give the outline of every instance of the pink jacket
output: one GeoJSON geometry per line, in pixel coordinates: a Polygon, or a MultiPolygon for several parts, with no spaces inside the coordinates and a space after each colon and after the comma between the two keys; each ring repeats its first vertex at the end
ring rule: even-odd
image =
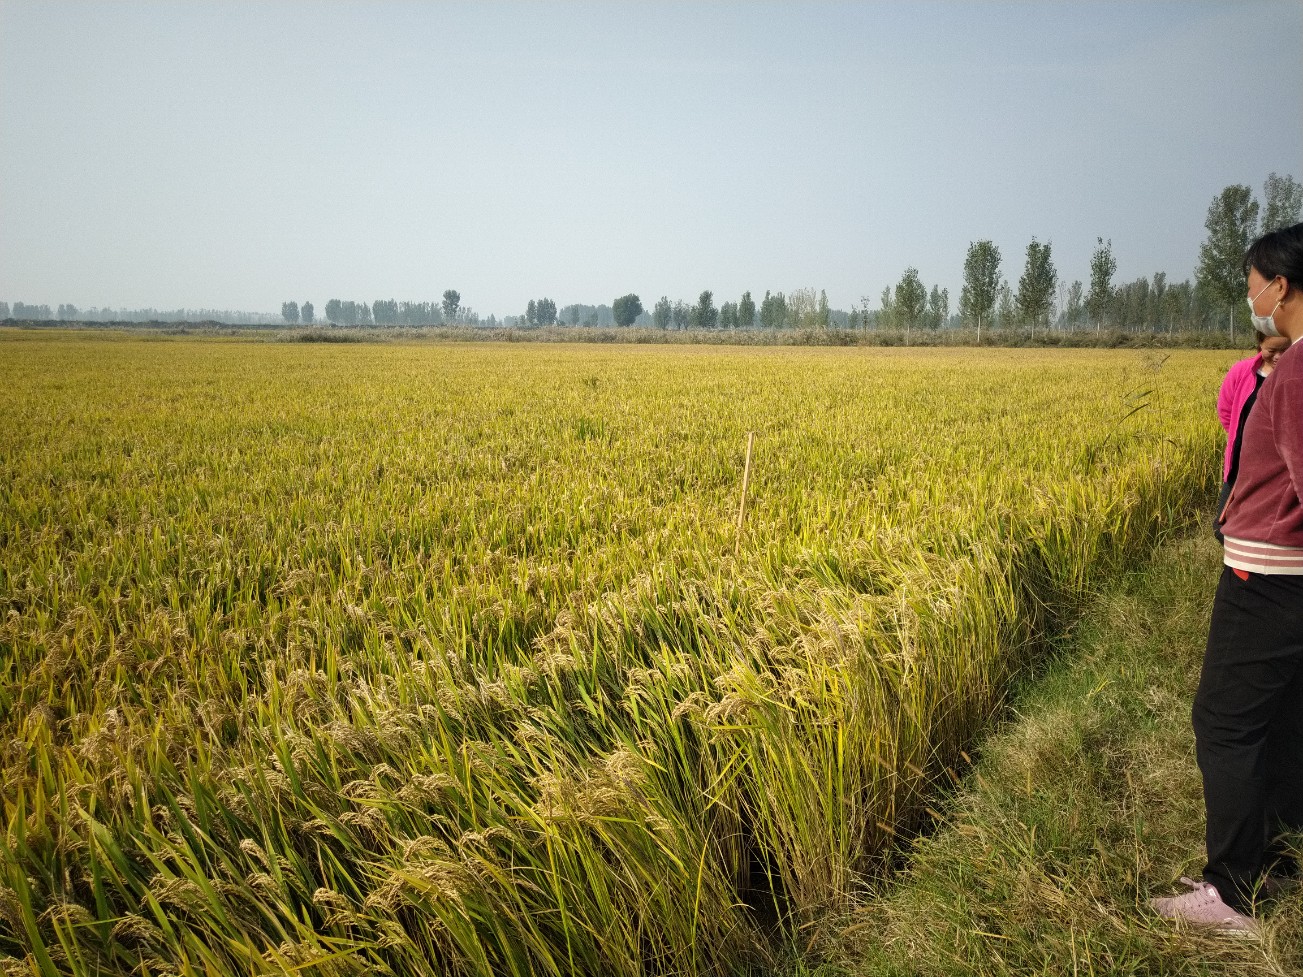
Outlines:
{"type": "Polygon", "coordinates": [[[1223,479],[1229,476],[1235,443],[1236,429],[1243,406],[1256,387],[1257,373],[1262,364],[1262,356],[1256,355],[1237,362],[1230,368],[1223,381],[1218,398],[1217,407],[1219,419],[1228,436],[1224,459],[1223,479]]]}

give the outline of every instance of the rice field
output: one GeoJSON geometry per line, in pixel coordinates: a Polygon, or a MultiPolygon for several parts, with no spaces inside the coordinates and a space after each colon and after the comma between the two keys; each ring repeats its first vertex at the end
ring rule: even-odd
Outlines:
{"type": "Polygon", "coordinates": [[[745,973],[770,969],[792,945],[811,952],[871,888],[997,710],[1009,682],[1102,578],[1184,523],[1220,474],[1214,394],[1233,352],[910,350],[399,344],[328,346],[7,332],[0,335],[0,961],[4,974],[616,975],[745,973]],[[737,526],[748,431],[756,433],[745,523],[737,526]]]}

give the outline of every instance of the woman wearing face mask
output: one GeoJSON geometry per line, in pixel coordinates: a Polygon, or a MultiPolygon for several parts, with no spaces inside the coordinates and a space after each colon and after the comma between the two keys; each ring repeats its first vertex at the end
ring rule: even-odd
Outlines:
{"type": "Polygon", "coordinates": [[[1234,364],[1225,377],[1218,397],[1217,408],[1220,422],[1227,433],[1222,490],[1214,513],[1214,535],[1222,542],[1221,515],[1230,494],[1238,471],[1239,453],[1243,428],[1263,382],[1272,371],[1278,357],[1290,344],[1283,336],[1268,336],[1261,332],[1256,332],[1257,354],[1234,364]]]}
{"type": "Polygon", "coordinates": [[[1150,902],[1160,914],[1203,927],[1252,934],[1259,928],[1253,916],[1255,896],[1275,889],[1298,870],[1282,841],[1282,834],[1303,831],[1303,344],[1296,341],[1303,336],[1303,223],[1261,236],[1246,253],[1247,293],[1255,327],[1266,335],[1284,337],[1290,343],[1263,384],[1243,429],[1237,477],[1222,515],[1225,563],[1215,596],[1202,671],[1192,716],[1205,799],[1207,859],[1201,883],[1183,879],[1190,891],[1150,902]]]}

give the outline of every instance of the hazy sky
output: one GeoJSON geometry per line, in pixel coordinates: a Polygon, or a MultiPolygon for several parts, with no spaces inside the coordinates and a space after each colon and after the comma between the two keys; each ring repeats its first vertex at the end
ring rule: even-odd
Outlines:
{"type": "Polygon", "coordinates": [[[530,297],[597,304],[634,290],[648,307],[661,294],[690,300],[709,287],[720,301],[751,291],[825,288],[834,307],[847,308],[917,266],[925,283],[949,287],[955,308],[968,242],[989,236],[1003,249],[1005,275],[1016,285],[1030,237],[1051,241],[1061,280],[1085,279],[1096,236],[1113,238],[1121,281],[1164,270],[1175,280],[1192,274],[1209,200],[1230,182],[1260,187],[1270,170],[1303,178],[1303,3],[1295,0],[1216,2],[686,3],[31,3],[0,0],[0,299],[33,303],[278,310],[282,299],[432,299],[451,286],[480,314],[519,314],[530,297]]]}

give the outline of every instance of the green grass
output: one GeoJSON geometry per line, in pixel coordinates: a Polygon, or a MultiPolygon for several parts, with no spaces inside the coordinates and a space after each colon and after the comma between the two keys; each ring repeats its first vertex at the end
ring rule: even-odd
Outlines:
{"type": "Polygon", "coordinates": [[[1266,934],[1260,945],[1177,930],[1145,909],[1147,898],[1170,892],[1178,875],[1198,875],[1203,863],[1203,808],[1189,719],[1221,552],[1210,537],[1200,532],[1160,548],[1151,562],[1120,578],[1080,623],[1050,670],[1014,695],[1010,721],[987,741],[944,810],[940,829],[914,843],[904,871],[873,900],[817,938],[802,972],[863,975],[1264,974],[1303,974],[1303,893],[1260,907],[1266,934]]]}

